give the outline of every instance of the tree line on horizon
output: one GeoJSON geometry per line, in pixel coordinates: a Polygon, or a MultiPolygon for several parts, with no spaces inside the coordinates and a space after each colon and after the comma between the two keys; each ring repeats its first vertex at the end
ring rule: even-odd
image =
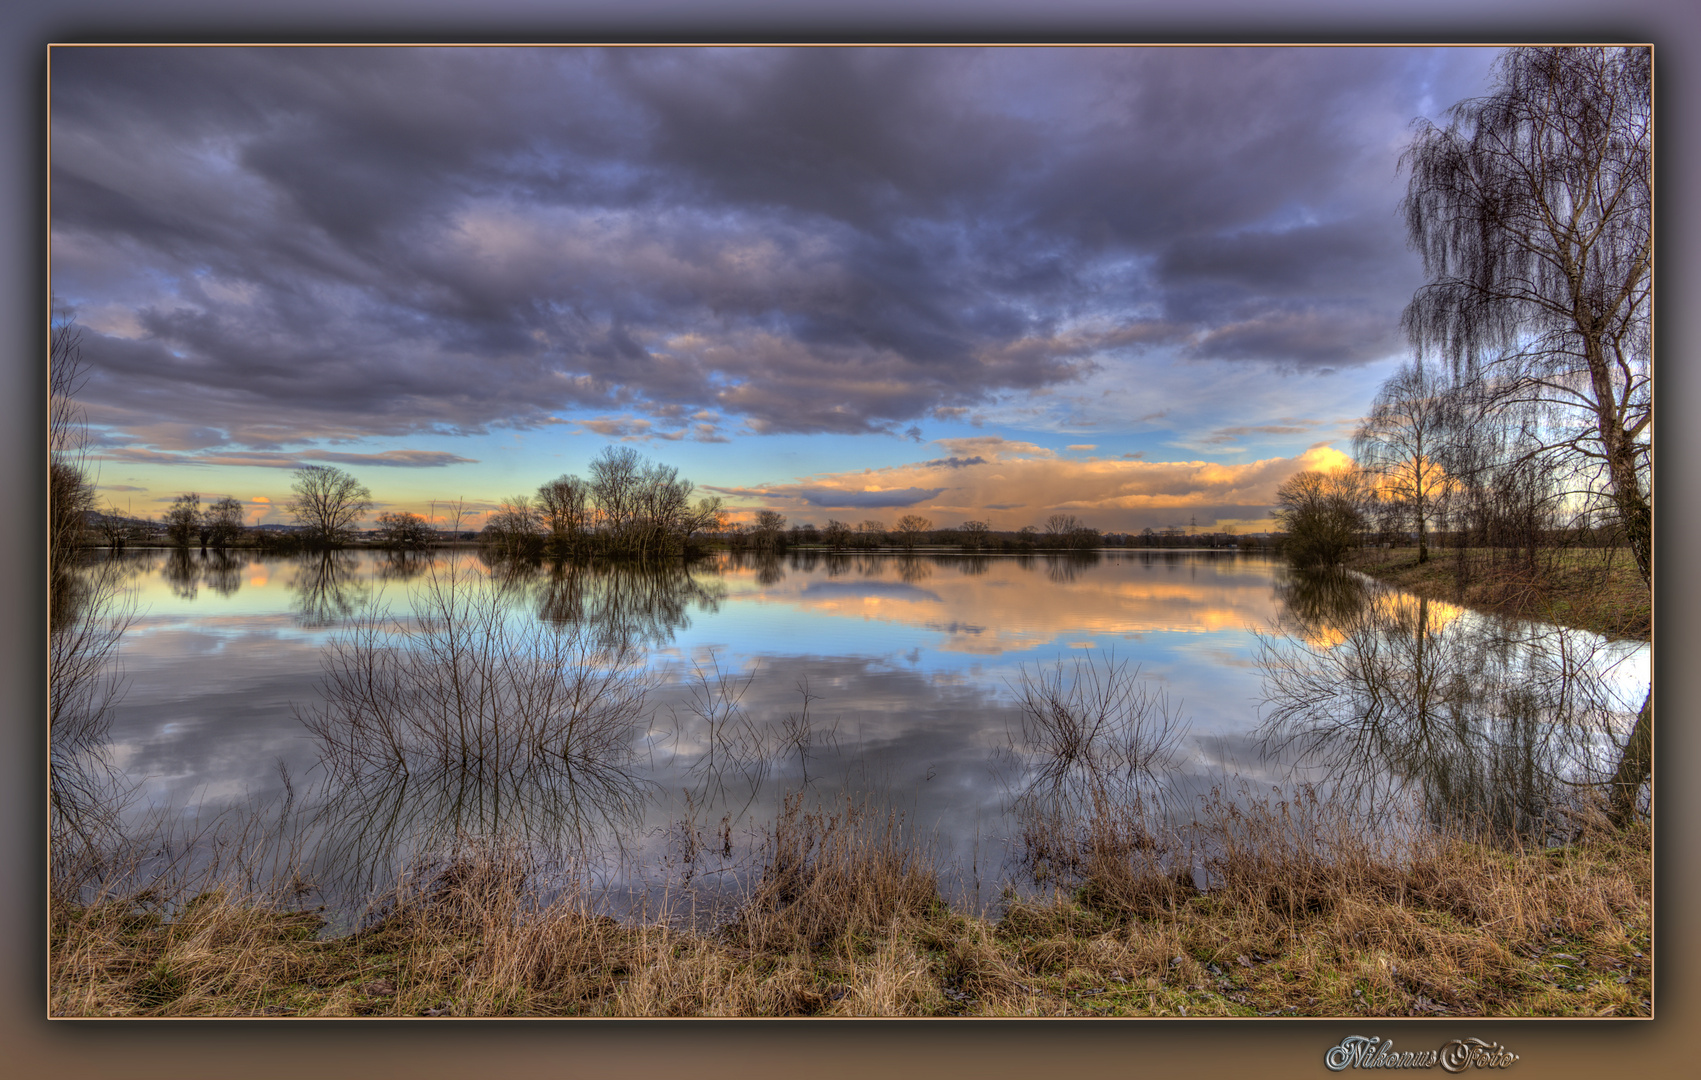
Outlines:
{"type": "Polygon", "coordinates": [[[170,547],[221,550],[241,544],[272,551],[335,548],[363,540],[393,551],[419,550],[444,542],[471,540],[499,558],[633,558],[641,561],[697,555],[712,541],[731,550],[777,551],[804,544],[843,551],[947,546],[966,552],[1086,551],[1103,547],[1164,548],[1191,547],[1262,549],[1264,540],[1229,532],[1147,528],[1138,533],[1100,532],[1072,513],[1052,513],[1043,524],[1001,531],[976,518],[941,528],[922,514],[904,514],[892,526],[879,519],[790,524],[780,511],[760,508],[748,523],[731,520],[720,496],[691,499],[696,488],[672,466],[650,461],[628,447],[608,447],[589,464],[587,477],[567,474],[499,502],[480,531],[461,528],[462,504],[447,504],[446,528],[409,511],[381,511],[370,531],[355,526],[374,504],[369,489],[350,473],[330,466],[308,465],[295,469],[291,497],[281,505],[296,522],[289,531],[245,526],[243,504],[226,495],[203,506],[199,492],[180,493],[158,522],[141,521],[110,509],[94,511],[91,497],[81,509],[92,531],[110,548],[163,538],[170,547]]]}

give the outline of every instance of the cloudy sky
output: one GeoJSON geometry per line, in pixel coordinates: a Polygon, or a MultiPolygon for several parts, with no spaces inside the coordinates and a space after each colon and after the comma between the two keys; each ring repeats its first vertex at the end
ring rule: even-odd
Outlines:
{"type": "Polygon", "coordinates": [[[50,57],[52,286],[58,308],[75,318],[91,376],[83,392],[105,498],[153,517],[180,491],[242,499],[255,521],[282,521],[292,467],[330,463],[356,474],[382,507],[415,510],[458,497],[477,507],[584,467],[607,444],[627,442],[740,507],[776,507],[795,521],[886,519],[917,511],[946,526],[974,516],[1011,529],[1063,510],[1107,531],[1178,525],[1260,527],[1277,483],[1297,469],[1336,462],[1379,383],[1406,354],[1398,317],[1421,277],[1398,220],[1399,156],[1413,122],[1487,88],[1493,49],[675,49],[59,48],[50,57]]]}

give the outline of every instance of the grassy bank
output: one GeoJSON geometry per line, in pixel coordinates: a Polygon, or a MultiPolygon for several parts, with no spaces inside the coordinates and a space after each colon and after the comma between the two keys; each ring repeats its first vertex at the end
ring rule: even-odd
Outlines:
{"type": "Polygon", "coordinates": [[[1414,594],[1491,612],[1594,631],[1610,638],[1651,639],[1651,597],[1629,552],[1586,548],[1540,550],[1533,565],[1523,553],[1492,550],[1471,550],[1462,564],[1457,551],[1432,549],[1428,560],[1420,565],[1415,549],[1361,549],[1355,553],[1349,567],[1414,594]]]}
{"type": "Polygon", "coordinates": [[[1163,847],[1096,823],[1079,833],[1079,874],[1047,897],[1007,898],[988,918],[954,912],[942,902],[932,869],[887,816],[856,808],[830,815],[791,811],[773,827],[763,867],[743,897],[713,929],[685,929],[658,919],[611,919],[581,895],[538,903],[523,860],[484,848],[443,865],[422,886],[393,895],[358,933],[323,939],[319,915],[213,891],[172,910],[155,892],[52,906],[50,1011],[59,1016],[458,1017],[491,1016],[1649,1016],[1651,859],[1647,829],[1592,833],[1568,847],[1501,850],[1456,840],[1430,840],[1390,860],[1312,800],[1213,817],[1205,892],[1163,858],[1163,847]]]}

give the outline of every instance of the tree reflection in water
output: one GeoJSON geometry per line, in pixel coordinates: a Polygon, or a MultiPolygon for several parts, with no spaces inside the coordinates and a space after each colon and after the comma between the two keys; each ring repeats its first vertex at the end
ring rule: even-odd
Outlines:
{"type": "Polygon", "coordinates": [[[1610,771],[1629,709],[1613,687],[1613,667],[1623,661],[1592,634],[1553,626],[1496,620],[1367,584],[1349,574],[1293,575],[1277,587],[1284,606],[1280,627],[1260,638],[1264,693],[1260,733],[1267,756],[1290,758],[1298,768],[1322,770],[1337,796],[1391,809],[1402,792],[1416,794],[1431,824],[1481,838],[1567,839],[1598,806],[1600,786],[1610,771]]]}
{"type": "Polygon", "coordinates": [[[411,549],[386,550],[382,560],[377,564],[376,575],[380,581],[387,583],[406,583],[419,578],[435,565],[435,559],[431,552],[411,549]]]}
{"type": "Polygon", "coordinates": [[[931,557],[905,554],[897,557],[896,566],[898,577],[904,584],[915,585],[930,578],[933,573],[935,562],[931,557]]]}
{"type": "Polygon", "coordinates": [[[785,578],[786,572],[783,560],[779,553],[770,550],[751,553],[750,558],[755,568],[755,576],[758,583],[764,586],[777,584],[785,578]]]}
{"type": "Polygon", "coordinates": [[[969,554],[967,555],[934,555],[933,560],[938,566],[954,566],[963,576],[972,577],[987,574],[992,564],[992,559],[986,555],[969,554]]]}
{"type": "Polygon", "coordinates": [[[193,601],[196,597],[200,576],[200,569],[194,556],[186,547],[172,550],[166,557],[162,573],[163,578],[171,588],[173,594],[176,598],[193,601]]]}
{"type": "Polygon", "coordinates": [[[317,819],[321,837],[314,871],[356,899],[401,865],[473,842],[519,843],[571,859],[594,859],[638,819],[645,793],[632,768],[634,739],[647,718],[651,681],[637,653],[627,645],[607,646],[584,624],[557,626],[509,617],[502,584],[449,566],[435,571],[414,597],[412,623],[374,615],[353,620],[323,650],[324,699],[301,716],[318,741],[325,788],[317,819]]]}
{"type": "Polygon", "coordinates": [[[727,594],[723,582],[701,576],[704,568],[675,562],[658,565],[623,563],[583,565],[559,563],[537,568],[514,580],[514,586],[528,590],[541,620],[557,627],[581,627],[603,647],[648,647],[669,645],[678,630],[689,627],[692,608],[713,613],[727,594]]]}
{"type": "Polygon", "coordinates": [[[178,548],[166,554],[161,576],[167,582],[176,598],[191,601],[195,600],[199,586],[203,584],[223,597],[230,597],[240,590],[245,561],[225,550],[195,552],[186,548],[178,548]]]}
{"type": "Polygon", "coordinates": [[[57,566],[50,585],[49,764],[51,883],[55,891],[75,888],[95,873],[121,835],[122,811],[131,785],[111,760],[109,737],[111,710],[122,691],[122,673],[118,665],[118,648],[136,612],[127,597],[123,581],[145,563],[151,569],[153,559],[84,557],[68,568],[57,566]]]}
{"type": "Polygon", "coordinates": [[[241,587],[245,560],[234,556],[224,550],[216,550],[202,558],[202,580],[210,589],[224,597],[233,596],[241,587]]]}
{"type": "Polygon", "coordinates": [[[352,618],[366,605],[370,594],[367,586],[358,576],[358,555],[348,550],[327,550],[307,553],[296,558],[293,577],[288,586],[294,593],[297,619],[304,626],[314,628],[327,627],[352,618]]]}
{"type": "Polygon", "coordinates": [[[1055,584],[1067,584],[1076,581],[1081,571],[1098,565],[1102,557],[1098,551],[1076,551],[1065,553],[1042,555],[1048,579],[1055,584]]]}

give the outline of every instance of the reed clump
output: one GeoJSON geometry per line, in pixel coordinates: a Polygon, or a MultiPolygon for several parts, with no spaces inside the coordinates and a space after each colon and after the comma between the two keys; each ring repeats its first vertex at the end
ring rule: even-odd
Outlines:
{"type": "Polygon", "coordinates": [[[903,817],[866,801],[849,800],[832,810],[806,810],[800,792],[785,796],[782,809],[770,831],[761,872],[749,897],[727,930],[735,944],[758,949],[826,946],[846,936],[880,934],[901,920],[931,918],[942,906],[933,865],[923,848],[905,835],[903,817]]]}

